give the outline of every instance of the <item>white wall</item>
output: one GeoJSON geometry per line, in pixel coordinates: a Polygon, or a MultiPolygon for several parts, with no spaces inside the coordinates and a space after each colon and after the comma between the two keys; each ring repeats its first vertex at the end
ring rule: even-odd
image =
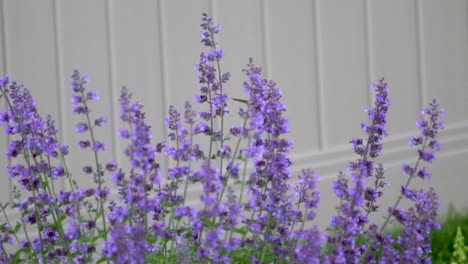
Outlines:
{"type": "MultiPolygon", "coordinates": [[[[390,136],[385,143],[386,162],[393,192],[382,205],[395,196],[403,179],[400,172],[401,161],[414,161],[416,151],[406,147],[409,136],[416,133],[415,122],[422,105],[432,98],[438,98],[447,112],[446,129],[442,135],[443,151],[431,168],[434,175],[431,183],[439,192],[445,207],[450,201],[462,208],[467,202],[468,173],[463,165],[468,161],[468,0],[431,0],[341,1],[337,0],[317,1],[298,0],[176,1],[141,1],[0,0],[0,74],[8,72],[13,78],[31,89],[42,113],[50,113],[58,122],[63,140],[73,145],[81,137],[74,133],[75,117],[71,115],[69,80],[72,70],[77,68],[91,76],[91,88],[100,91],[102,100],[94,109],[94,113],[104,113],[113,124],[97,136],[106,138],[108,144],[114,144],[105,158],[123,160],[122,148],[115,135],[119,112],[117,100],[121,86],[126,85],[133,91],[134,97],[143,102],[157,140],[163,136],[163,117],[169,104],[181,107],[185,99],[192,99],[198,90],[194,65],[202,48],[200,42],[199,23],[202,12],[207,11],[224,27],[219,41],[226,53],[222,67],[234,76],[228,88],[232,97],[242,96],[242,69],[251,55],[265,68],[265,75],[276,80],[283,89],[296,147],[293,156],[296,170],[310,166],[323,176],[321,186],[323,195],[319,217],[321,223],[328,222],[328,214],[333,210],[334,202],[330,186],[336,172],[345,168],[347,161],[354,158],[348,142],[351,136],[360,136],[360,123],[366,119],[364,108],[371,103],[370,83],[383,76],[390,82],[392,102],[389,119],[390,136]]],[[[0,199],[9,199],[8,185],[10,181],[5,173],[7,161],[4,156],[0,158],[1,184],[0,199]]],[[[88,161],[87,156],[75,152],[71,159],[78,164],[88,161]]],[[[80,166],[74,166],[79,182],[92,182],[80,174],[80,166]]],[[[0,137],[0,149],[5,149],[7,139],[3,133],[0,137]]]]}

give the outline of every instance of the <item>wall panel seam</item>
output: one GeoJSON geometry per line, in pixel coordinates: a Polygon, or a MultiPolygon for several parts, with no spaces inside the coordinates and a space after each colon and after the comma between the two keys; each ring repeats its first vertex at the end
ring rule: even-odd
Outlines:
{"type": "MultiPolygon", "coordinates": [[[[56,78],[58,106],[60,110],[58,114],[58,118],[60,122],[60,132],[59,134],[62,142],[67,142],[67,137],[65,132],[66,122],[66,118],[64,117],[66,112],[65,107],[64,92],[62,91],[64,83],[63,60],[63,53],[62,49],[60,19],[61,18],[60,11],[59,0],[53,0],[53,15],[54,33],[55,51],[56,73],[56,78]]],[[[65,183],[64,179],[60,179],[60,184],[62,189],[65,189],[65,183]]]]}
{"type": "MultiPolygon", "coordinates": [[[[364,0],[363,4],[364,22],[364,30],[365,46],[366,64],[366,68],[367,80],[366,87],[369,87],[373,81],[374,75],[373,64],[374,60],[373,55],[373,37],[372,30],[371,15],[371,9],[370,5],[369,0],[364,0]]],[[[373,100],[370,89],[367,89],[366,92],[367,100],[369,107],[373,105],[373,100]]]]}
{"type": "MultiPolygon", "coordinates": [[[[156,14],[158,14],[158,22],[159,24],[157,28],[158,32],[159,49],[160,61],[160,69],[161,83],[160,81],[161,89],[161,112],[163,117],[167,110],[167,105],[169,101],[169,95],[170,97],[168,86],[168,76],[167,67],[168,69],[166,54],[166,44],[165,40],[166,36],[165,25],[165,20],[163,14],[166,12],[163,12],[164,6],[163,0],[158,0],[157,10],[156,14]]],[[[164,161],[161,169],[166,172],[169,165],[169,158],[166,156],[164,156],[164,161]]],[[[164,137],[168,134],[167,128],[163,118],[161,121],[160,125],[162,126],[164,137]]]]}
{"type": "Polygon", "coordinates": [[[261,38],[263,49],[263,64],[264,74],[269,81],[272,77],[272,69],[270,64],[271,62],[270,58],[271,53],[271,49],[269,44],[271,39],[270,36],[269,17],[268,10],[269,10],[268,1],[264,0],[263,0],[259,3],[261,4],[260,8],[261,16],[261,38]]]}
{"type": "MultiPolygon", "coordinates": [[[[2,43],[3,51],[2,49],[3,57],[3,75],[6,75],[8,72],[9,59],[8,48],[8,43],[7,24],[6,1],[2,0],[0,2],[1,13],[2,25],[1,31],[2,37],[2,43]]],[[[10,202],[13,202],[12,184],[12,180],[10,177],[6,177],[8,178],[8,189],[10,202]]],[[[6,143],[8,147],[10,140],[10,136],[6,136],[6,143]]],[[[7,158],[7,166],[11,166],[11,160],[7,158]]],[[[2,157],[6,158],[6,154],[2,157]]],[[[3,104],[6,106],[6,103],[3,104]]]]}
{"type": "Polygon", "coordinates": [[[112,15],[112,5],[110,0],[106,0],[106,38],[108,47],[107,52],[108,50],[108,58],[107,65],[108,63],[109,93],[110,103],[111,127],[112,132],[111,139],[113,147],[112,157],[115,161],[119,157],[118,161],[121,162],[120,157],[120,146],[118,145],[116,132],[118,119],[117,115],[116,104],[117,99],[115,91],[115,84],[116,80],[115,71],[115,55],[113,43],[113,38],[112,15]]]}
{"type": "Polygon", "coordinates": [[[421,110],[427,101],[426,81],[425,54],[425,47],[423,43],[424,33],[424,24],[422,6],[422,2],[419,0],[415,0],[415,12],[416,32],[417,54],[417,59],[416,57],[417,62],[418,74],[417,79],[418,77],[419,106],[421,110]]]}
{"type": "Polygon", "coordinates": [[[327,137],[326,139],[325,121],[325,117],[324,94],[322,76],[322,62],[323,64],[321,53],[321,42],[320,38],[321,32],[320,27],[319,8],[319,4],[317,0],[314,0],[312,5],[313,11],[312,9],[313,18],[312,20],[314,25],[312,26],[313,30],[314,38],[314,49],[315,61],[314,61],[316,81],[315,80],[316,102],[316,113],[318,124],[317,134],[318,150],[322,151],[326,149],[326,145],[327,137]]]}

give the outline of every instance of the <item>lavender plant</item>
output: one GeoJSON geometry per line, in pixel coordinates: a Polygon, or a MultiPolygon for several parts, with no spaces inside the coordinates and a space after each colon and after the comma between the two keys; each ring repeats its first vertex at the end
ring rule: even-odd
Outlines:
{"type": "Polygon", "coordinates": [[[435,139],[442,126],[443,113],[434,99],[422,112],[423,117],[417,123],[422,135],[410,138],[410,145],[417,148],[418,159],[414,165],[403,164],[403,173],[407,179],[396,202],[387,209],[388,215],[382,224],[369,222],[369,215],[378,211],[378,202],[387,184],[384,165],[375,161],[382,153],[382,139],[387,135],[386,118],[390,103],[387,84],[382,78],[372,87],[376,95],[374,107],[367,110],[369,121],[361,125],[366,138],[353,138],[350,142],[358,158],[348,164],[347,172],[340,172],[332,188],[340,201],[327,233],[312,225],[321,195],[317,189],[318,176],[312,169],[304,169],[297,178],[292,175],[289,154],[293,143],[284,137],[289,131],[288,120],[282,115],[286,110],[280,89],[275,82],[262,78],[262,70],[250,58],[244,71],[246,78],[244,85],[245,99],[230,98],[227,93],[230,74],[221,70],[224,53],[216,40],[221,30],[208,15],[202,14],[202,44],[208,50],[201,53],[196,67],[200,92],[195,98],[199,111],[187,100],[182,111],[170,105],[166,122],[168,134],[164,140],[155,142],[142,105],[132,99],[132,94],[124,87],[120,95],[121,119],[126,127],[119,130],[120,137],[128,143],[125,153],[130,165],[122,166],[113,161],[103,161],[99,154],[107,149],[105,143],[96,137],[95,130],[107,123],[105,118],[91,116],[92,102],[100,99],[96,92],[86,90],[89,78],[78,71],[73,72],[71,85],[73,112],[84,118],[75,127],[77,132],[88,137],[76,143],[81,149],[92,153],[93,163],[82,166],[82,172],[94,178],[94,187],[81,188],[74,179],[68,165],[68,145],[59,142],[57,130],[51,118],[41,116],[29,91],[7,77],[0,80],[1,97],[8,107],[0,113],[0,122],[10,139],[7,156],[11,163],[8,169],[10,177],[15,180],[13,203],[0,204],[3,215],[0,227],[1,263],[102,263],[400,263],[430,262],[430,231],[437,228],[437,195],[434,190],[416,190],[409,185],[418,178],[429,179],[431,174],[423,164],[434,160],[441,144],[435,139]],[[226,128],[225,118],[233,115],[227,102],[240,106],[238,112],[243,124],[226,128]],[[401,223],[405,234],[395,239],[385,233],[385,228],[392,222],[401,223]],[[189,189],[201,188],[200,206],[190,206],[188,202],[189,189]],[[19,219],[8,219],[11,208],[19,212],[19,219]],[[57,181],[64,178],[68,187],[59,191],[57,181]],[[404,199],[411,201],[413,206],[401,209],[400,202],[404,199]],[[159,162],[166,158],[170,161],[167,169],[162,170],[159,162]],[[209,144],[200,144],[205,138],[209,144]]]}

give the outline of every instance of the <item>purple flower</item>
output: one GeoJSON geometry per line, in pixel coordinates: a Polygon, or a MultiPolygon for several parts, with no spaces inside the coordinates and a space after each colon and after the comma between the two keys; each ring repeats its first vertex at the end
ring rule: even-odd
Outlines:
{"type": "Polygon", "coordinates": [[[423,179],[428,178],[426,179],[430,179],[432,174],[430,173],[426,167],[423,167],[418,171],[417,176],[418,176],[423,179]]]}
{"type": "Polygon", "coordinates": [[[85,133],[88,129],[88,125],[85,123],[78,123],[75,127],[77,132],[80,133],[85,133]]]}
{"type": "Polygon", "coordinates": [[[41,240],[39,238],[35,238],[32,242],[32,249],[35,251],[41,251],[43,246],[41,240]]]}
{"type": "Polygon", "coordinates": [[[107,120],[102,117],[99,117],[95,119],[94,124],[94,125],[99,127],[103,125],[103,124],[107,124],[107,120]]]}
{"type": "Polygon", "coordinates": [[[394,213],[395,217],[404,227],[404,236],[398,238],[398,243],[402,253],[401,258],[401,263],[429,263],[431,259],[430,255],[431,251],[431,242],[430,231],[441,228],[437,220],[437,212],[439,205],[437,195],[432,188],[426,192],[421,191],[412,193],[412,196],[416,202],[416,205],[405,212],[401,211],[398,216],[397,209],[394,213]],[[404,213],[404,217],[399,215],[403,215],[404,213]]]}
{"type": "Polygon", "coordinates": [[[180,116],[179,112],[175,109],[175,107],[171,105],[169,108],[169,117],[166,118],[166,124],[170,130],[178,130],[181,126],[180,120],[180,116]]]}
{"type": "Polygon", "coordinates": [[[318,230],[316,228],[304,231],[299,231],[296,235],[296,242],[295,246],[294,253],[295,260],[299,263],[305,263],[316,264],[323,263],[321,260],[321,250],[323,245],[325,241],[325,236],[318,230]]]}
{"type": "Polygon", "coordinates": [[[52,174],[54,178],[61,177],[65,175],[65,173],[66,173],[64,168],[62,167],[64,166],[59,166],[55,168],[54,167],[52,174]]]}
{"type": "Polygon", "coordinates": [[[22,248],[26,249],[31,247],[31,243],[28,241],[22,241],[21,244],[21,248],[22,248]]]}
{"type": "Polygon", "coordinates": [[[125,175],[124,174],[122,171],[123,170],[119,170],[114,172],[111,174],[111,179],[114,184],[119,185],[120,185],[122,180],[123,180],[125,175]]]}
{"type": "Polygon", "coordinates": [[[419,156],[422,160],[427,162],[431,162],[436,158],[434,152],[429,150],[424,150],[426,151],[420,150],[418,150],[419,156]]]}
{"type": "Polygon", "coordinates": [[[114,161],[109,161],[106,165],[106,169],[111,172],[115,171],[116,170],[118,166],[116,162],[114,161]]]}
{"type": "Polygon", "coordinates": [[[196,113],[192,108],[192,106],[190,102],[188,101],[186,101],[184,107],[185,105],[184,119],[186,124],[192,125],[196,123],[195,122],[194,118],[196,117],[196,113]]]}
{"type": "Polygon", "coordinates": [[[405,163],[403,163],[402,167],[403,175],[411,177],[413,176],[415,171],[414,168],[409,165],[405,163]]]}
{"type": "Polygon", "coordinates": [[[89,174],[93,173],[93,170],[92,166],[84,166],[83,168],[83,172],[87,173],[85,174],[89,174]]]}
{"type": "Polygon", "coordinates": [[[309,209],[314,209],[318,207],[318,205],[320,198],[320,192],[316,188],[316,183],[318,180],[318,178],[312,170],[308,169],[304,169],[299,177],[299,181],[296,185],[296,194],[298,198],[298,203],[303,203],[306,209],[307,209],[308,215],[305,216],[306,220],[313,220],[315,216],[314,211],[309,209]]]}
{"type": "Polygon", "coordinates": [[[103,142],[97,141],[95,141],[93,146],[93,150],[96,152],[100,151],[98,150],[104,151],[106,150],[106,146],[103,142]]]}
{"type": "Polygon", "coordinates": [[[51,244],[55,244],[58,240],[59,239],[59,235],[57,231],[52,229],[53,228],[46,228],[42,233],[44,240],[51,244]]]}
{"type": "Polygon", "coordinates": [[[2,79],[0,79],[0,89],[3,88],[5,88],[10,81],[10,77],[11,76],[7,75],[2,79]]]}
{"type": "Polygon", "coordinates": [[[88,93],[87,91],[86,98],[88,100],[99,100],[100,98],[98,94],[97,93],[93,91],[89,91],[88,93]]]}
{"type": "MultiPolygon", "coordinates": [[[[213,25],[212,18],[210,18],[206,13],[202,13],[202,22],[200,26],[202,27],[202,38],[201,42],[206,46],[215,48],[216,43],[214,41],[214,35],[219,33],[221,30],[221,26],[217,25],[213,25]]],[[[222,57],[222,53],[221,51],[221,55],[222,57]]]]}
{"type": "Polygon", "coordinates": [[[90,146],[91,144],[89,140],[82,140],[84,141],[79,141],[79,147],[83,149],[84,149],[90,146]]]}

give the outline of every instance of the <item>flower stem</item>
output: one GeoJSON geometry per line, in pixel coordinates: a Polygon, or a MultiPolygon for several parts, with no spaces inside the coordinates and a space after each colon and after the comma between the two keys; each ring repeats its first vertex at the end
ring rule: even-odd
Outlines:
{"type": "MultiPolygon", "coordinates": [[[[99,150],[95,149],[94,150],[95,143],[95,139],[92,125],[91,124],[89,113],[87,105],[87,101],[83,91],[81,93],[83,104],[86,110],[86,118],[89,129],[94,155],[94,157],[96,168],[97,179],[98,187],[101,193],[101,196],[103,191],[102,187],[102,183],[101,174],[103,174],[102,169],[100,165],[97,152],[99,150]]],[[[105,217],[104,202],[102,197],[99,197],[99,204],[101,209],[100,212],[102,217],[103,229],[104,238],[106,241],[107,237],[106,219],[105,217]]]]}

